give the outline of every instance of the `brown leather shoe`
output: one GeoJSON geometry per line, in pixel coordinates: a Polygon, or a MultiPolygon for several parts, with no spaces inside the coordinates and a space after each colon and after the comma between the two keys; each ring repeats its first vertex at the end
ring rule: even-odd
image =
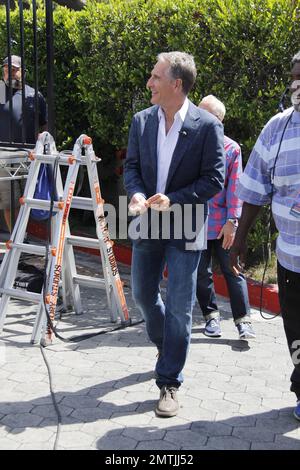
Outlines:
{"type": "Polygon", "coordinates": [[[177,397],[177,388],[173,386],[165,385],[160,389],[160,397],[155,411],[157,416],[168,417],[172,417],[177,415],[179,409],[179,405],[177,397]]]}

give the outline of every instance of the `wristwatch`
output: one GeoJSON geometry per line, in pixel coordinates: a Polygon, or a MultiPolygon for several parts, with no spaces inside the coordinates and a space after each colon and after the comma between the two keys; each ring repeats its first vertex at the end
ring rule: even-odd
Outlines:
{"type": "Polygon", "coordinates": [[[238,227],[238,219],[230,218],[226,220],[230,222],[234,225],[234,227],[238,227]]]}

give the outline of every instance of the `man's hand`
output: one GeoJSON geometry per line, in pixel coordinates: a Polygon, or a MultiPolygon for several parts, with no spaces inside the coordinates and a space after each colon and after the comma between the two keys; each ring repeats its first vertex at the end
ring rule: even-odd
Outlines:
{"type": "Polygon", "coordinates": [[[157,193],[149,198],[147,201],[148,206],[152,209],[160,211],[164,211],[168,210],[170,206],[170,202],[169,198],[165,195],[160,193],[157,193]]]}
{"type": "Polygon", "coordinates": [[[223,235],[223,240],[222,245],[223,249],[230,249],[233,244],[235,236],[236,231],[236,227],[229,221],[227,221],[223,226],[219,234],[218,233],[217,239],[221,239],[223,235]]]}
{"type": "Polygon", "coordinates": [[[234,243],[230,250],[229,256],[229,260],[230,268],[237,277],[242,271],[243,273],[243,269],[245,262],[246,253],[247,249],[245,241],[244,243],[243,243],[239,246],[238,244],[234,243]]]}
{"type": "Polygon", "coordinates": [[[138,215],[142,214],[146,212],[148,208],[148,204],[146,199],[141,193],[137,193],[132,196],[132,197],[128,207],[130,216],[131,215],[138,215]]]}

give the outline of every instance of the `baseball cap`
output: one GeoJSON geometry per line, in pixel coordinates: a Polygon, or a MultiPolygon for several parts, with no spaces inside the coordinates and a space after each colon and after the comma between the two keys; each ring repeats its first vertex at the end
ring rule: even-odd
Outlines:
{"type": "MultiPolygon", "coordinates": [[[[11,65],[15,67],[20,68],[21,66],[21,57],[16,55],[11,55],[11,65]]],[[[3,62],[2,66],[8,65],[8,57],[6,57],[3,62]]]]}

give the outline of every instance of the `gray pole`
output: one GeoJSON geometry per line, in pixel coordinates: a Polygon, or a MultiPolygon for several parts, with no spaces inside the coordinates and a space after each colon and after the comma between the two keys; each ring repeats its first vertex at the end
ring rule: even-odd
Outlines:
{"type": "Polygon", "coordinates": [[[48,129],[51,135],[55,138],[55,123],[54,100],[54,82],[53,77],[54,59],[53,36],[53,4],[52,0],[45,0],[46,12],[46,37],[47,59],[47,91],[48,113],[48,129]]]}

